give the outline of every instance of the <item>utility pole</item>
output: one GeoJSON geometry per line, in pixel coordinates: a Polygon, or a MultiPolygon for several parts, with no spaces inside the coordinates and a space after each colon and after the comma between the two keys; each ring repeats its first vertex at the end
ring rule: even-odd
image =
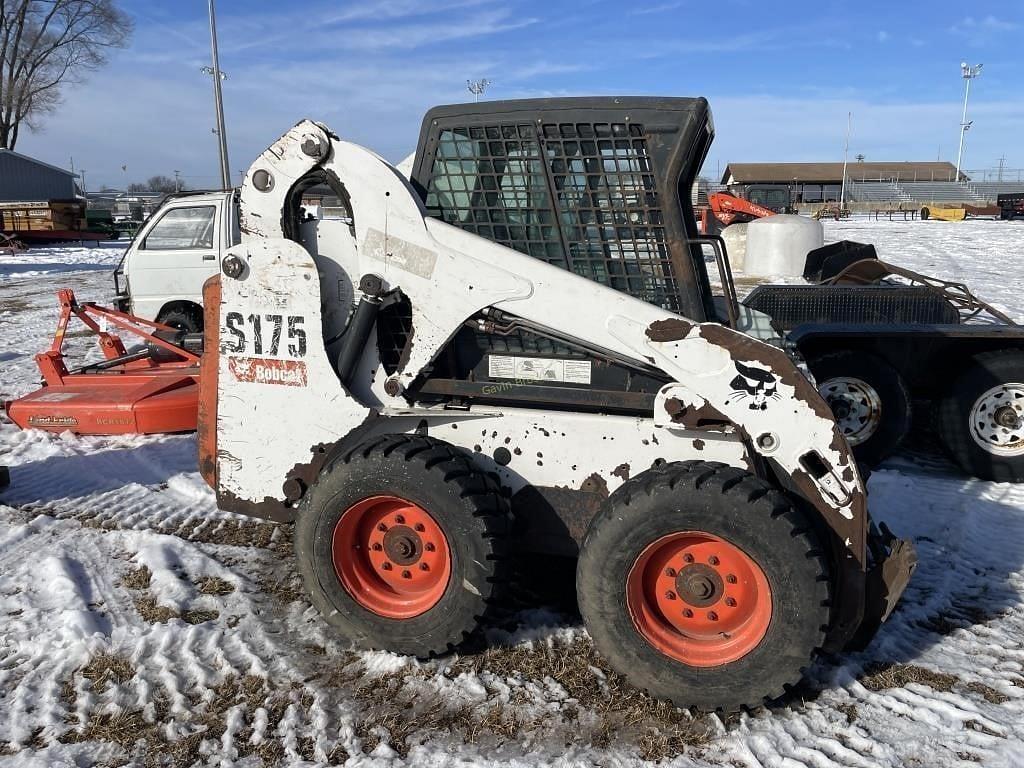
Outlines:
{"type": "Polygon", "coordinates": [[[999,158],[998,171],[998,176],[997,178],[1000,183],[1003,181],[1003,176],[1006,159],[1005,154],[999,158]]]}
{"type": "Polygon", "coordinates": [[[221,82],[224,76],[220,69],[215,14],[215,0],[209,0],[208,6],[211,42],[212,67],[203,69],[213,76],[217,127],[216,131],[219,141],[220,165],[220,171],[222,190],[230,190],[231,186],[226,133],[223,106],[221,82]]]}
{"type": "Polygon", "coordinates": [[[181,191],[180,182],[180,170],[174,170],[175,182],[175,192],[177,193],[181,191]]]}
{"type": "Polygon", "coordinates": [[[840,210],[845,207],[845,194],[847,179],[847,174],[848,156],[850,136],[852,127],[852,112],[848,112],[848,125],[846,135],[844,154],[843,175],[841,187],[840,210]]]}
{"type": "Polygon", "coordinates": [[[968,121],[967,116],[969,93],[971,80],[975,79],[980,75],[983,65],[979,64],[971,66],[964,60],[961,64],[962,77],[965,82],[965,90],[961,128],[955,180],[959,183],[965,136],[971,126],[973,121],[968,121]]]}

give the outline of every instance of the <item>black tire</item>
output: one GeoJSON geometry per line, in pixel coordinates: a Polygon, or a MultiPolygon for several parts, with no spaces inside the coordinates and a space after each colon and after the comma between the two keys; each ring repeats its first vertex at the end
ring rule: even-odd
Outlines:
{"type": "Polygon", "coordinates": [[[598,651],[633,684],[680,707],[727,712],[758,707],[783,695],[789,687],[799,681],[823,642],[829,619],[830,572],[809,520],[786,497],[746,471],[716,463],[681,462],[646,471],[623,485],[612,495],[603,511],[591,523],[583,543],[577,574],[577,589],[581,613],[598,651]],[[768,627],[759,643],[739,659],[716,666],[691,666],[658,651],[637,629],[625,599],[629,572],[650,544],[681,530],[709,533],[739,548],[761,568],[770,587],[772,608],[768,627]]]}
{"type": "MultiPolygon", "coordinates": [[[[1015,455],[998,455],[982,447],[974,436],[976,425],[972,424],[971,413],[982,397],[993,388],[1014,385],[1024,389],[1024,352],[1016,350],[1005,350],[978,354],[955,382],[949,394],[940,401],[936,410],[936,427],[940,437],[951,458],[967,473],[982,479],[1003,482],[1024,482],[1024,442],[1019,449],[1013,448],[1015,455]]],[[[1024,441],[1024,426],[1019,421],[1016,430],[1009,428],[1001,436],[1009,440],[1017,439],[1024,441]]],[[[1011,398],[1020,403],[1024,398],[1019,389],[1006,398],[1008,404],[1011,398]]],[[[1024,405],[1016,405],[1016,409],[1018,421],[1024,411],[1024,405]]]]}
{"type": "Polygon", "coordinates": [[[374,438],[330,462],[306,495],[296,522],[294,547],[299,568],[310,599],[326,621],[359,647],[383,649],[424,658],[450,652],[498,615],[509,576],[510,563],[505,553],[509,518],[508,502],[493,479],[473,465],[467,456],[448,444],[432,438],[412,435],[389,435],[374,438]],[[357,501],[383,494],[398,496],[427,510],[444,533],[451,555],[451,574],[442,596],[434,606],[413,618],[387,618],[362,606],[346,589],[335,570],[332,557],[332,540],[336,525],[357,501]]]}
{"type": "Polygon", "coordinates": [[[179,307],[163,310],[157,318],[156,322],[190,333],[202,333],[204,325],[202,309],[192,306],[179,307]]]}
{"type": "Polygon", "coordinates": [[[846,350],[822,356],[808,363],[817,383],[819,391],[832,409],[841,430],[850,442],[856,459],[870,467],[874,467],[897,450],[910,430],[912,422],[912,403],[906,384],[897,370],[883,359],[869,353],[846,350]]]}
{"type": "Polygon", "coordinates": [[[928,220],[930,217],[930,209],[927,207],[922,207],[920,211],[920,218],[923,220],[928,220]]]}

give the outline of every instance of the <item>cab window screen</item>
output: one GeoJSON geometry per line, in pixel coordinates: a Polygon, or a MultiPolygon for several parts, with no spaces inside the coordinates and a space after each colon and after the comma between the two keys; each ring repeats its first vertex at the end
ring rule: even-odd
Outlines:
{"type": "Polygon", "coordinates": [[[432,216],[506,246],[670,310],[679,311],[679,298],[669,259],[663,216],[641,124],[575,123],[522,123],[447,128],[441,131],[426,190],[426,208],[432,216]]]}

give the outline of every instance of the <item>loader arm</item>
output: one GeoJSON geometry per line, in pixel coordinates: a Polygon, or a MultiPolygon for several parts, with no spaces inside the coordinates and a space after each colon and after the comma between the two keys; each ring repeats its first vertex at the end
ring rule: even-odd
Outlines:
{"type": "Polygon", "coordinates": [[[695,322],[428,217],[414,189],[392,166],[370,151],[340,139],[322,125],[304,120],[279,139],[250,167],[241,191],[241,242],[223,259],[217,325],[209,331],[206,348],[217,356],[215,403],[204,405],[200,461],[224,508],[287,520],[329,454],[365,435],[401,432],[438,434],[475,455],[514,492],[530,486],[600,491],[605,496],[630,477],[630,465],[612,457],[609,446],[632,457],[635,468],[688,458],[714,459],[753,470],[807,501],[839,543],[843,588],[852,593],[837,619],[844,640],[860,622],[864,592],[848,574],[868,569],[866,492],[849,448],[819,394],[782,351],[717,324],[695,322]],[[498,311],[661,375],[665,381],[645,415],[630,417],[449,403],[443,406],[419,403],[415,392],[460,328],[486,312],[498,311]],[[327,181],[351,208],[347,222],[322,222],[317,241],[298,244],[297,195],[310,177],[327,181]],[[398,366],[388,373],[367,333],[380,304],[400,296],[411,305],[411,327],[398,366]],[[331,310],[343,296],[356,296],[353,312],[331,310]],[[497,458],[506,446],[529,460],[497,458]]]}

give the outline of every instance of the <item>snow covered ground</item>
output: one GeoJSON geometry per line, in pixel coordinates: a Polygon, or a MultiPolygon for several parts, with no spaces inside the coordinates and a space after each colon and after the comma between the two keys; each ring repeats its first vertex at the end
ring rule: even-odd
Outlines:
{"type": "MultiPolygon", "coordinates": [[[[324,764],[464,766],[639,765],[652,760],[680,766],[1018,766],[1024,763],[1024,488],[965,479],[926,447],[892,460],[870,480],[872,513],[915,541],[922,562],[897,611],[865,652],[819,661],[808,682],[785,706],[725,719],[681,713],[631,690],[594,654],[576,620],[554,610],[524,610],[518,626],[492,630],[488,651],[426,663],[385,653],[352,652],[334,638],[304,597],[290,562],[290,529],[221,512],[196,470],[194,438],[78,438],[21,431],[0,422],[0,464],[11,465],[12,486],[0,494],[0,765],[324,764]]],[[[997,222],[858,222],[826,223],[827,237],[875,242],[882,258],[942,277],[961,279],[1018,318],[1024,316],[1024,226],[997,222]]],[[[50,342],[57,287],[73,287],[82,299],[108,301],[120,247],[37,249],[26,255],[0,258],[0,399],[34,389],[37,376],[32,356],[50,342]]]]}

